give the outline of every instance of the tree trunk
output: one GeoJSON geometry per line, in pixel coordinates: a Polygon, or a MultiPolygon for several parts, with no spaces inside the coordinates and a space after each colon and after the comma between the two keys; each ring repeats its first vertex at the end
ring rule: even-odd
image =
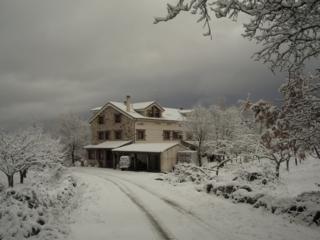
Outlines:
{"type": "Polygon", "coordinates": [[[314,146],[314,149],[316,153],[318,158],[320,159],[320,154],[317,148],[317,147],[314,146]]]}
{"type": "Polygon", "coordinates": [[[28,177],[27,176],[27,169],[19,171],[20,175],[20,183],[23,184],[24,182],[24,178],[28,177]]]}
{"type": "Polygon", "coordinates": [[[295,157],[295,165],[297,166],[298,165],[298,161],[296,155],[295,157]]]}
{"type": "Polygon", "coordinates": [[[20,183],[23,184],[24,182],[24,175],[23,171],[19,171],[20,175],[20,183]]]}
{"type": "Polygon", "coordinates": [[[289,163],[290,159],[286,160],[286,169],[289,173],[289,163]]]}
{"type": "Polygon", "coordinates": [[[74,155],[75,148],[73,144],[72,146],[71,156],[72,164],[74,167],[75,159],[75,155],[74,157],[75,153],[74,155]]]}
{"type": "Polygon", "coordinates": [[[202,146],[201,141],[198,146],[197,152],[198,158],[199,167],[200,166],[202,166],[201,155],[201,148],[202,146]]]}
{"type": "Polygon", "coordinates": [[[276,162],[276,177],[279,178],[280,174],[280,162],[276,162]]]}
{"type": "Polygon", "coordinates": [[[198,157],[198,160],[199,166],[202,166],[201,156],[201,152],[202,151],[198,150],[198,155],[197,153],[198,157]]]}
{"type": "Polygon", "coordinates": [[[14,175],[7,175],[8,182],[8,186],[11,187],[15,186],[14,185],[14,177],[13,179],[14,175]]]}

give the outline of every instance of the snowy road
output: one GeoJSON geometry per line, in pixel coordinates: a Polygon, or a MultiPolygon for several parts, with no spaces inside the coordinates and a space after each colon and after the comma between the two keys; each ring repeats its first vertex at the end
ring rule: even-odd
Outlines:
{"type": "Polygon", "coordinates": [[[319,232],[305,227],[288,223],[279,217],[271,216],[243,205],[236,205],[206,194],[197,192],[191,188],[182,188],[174,187],[164,182],[153,180],[158,175],[149,173],[122,172],[113,170],[89,168],[74,168],[74,174],[86,183],[84,194],[79,201],[80,206],[73,215],[70,239],[78,240],[87,239],[91,240],[110,239],[178,239],[185,240],[192,239],[211,240],[274,239],[319,239],[319,232]]]}

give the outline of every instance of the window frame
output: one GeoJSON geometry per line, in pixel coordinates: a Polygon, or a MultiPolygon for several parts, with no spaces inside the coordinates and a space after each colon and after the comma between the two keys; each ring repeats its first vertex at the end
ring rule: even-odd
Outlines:
{"type": "Polygon", "coordinates": [[[104,140],[110,140],[110,131],[108,130],[106,131],[104,131],[104,140]]]}
{"type": "Polygon", "coordinates": [[[117,140],[122,140],[122,130],[115,130],[114,133],[114,139],[117,140]],[[121,134],[119,136],[121,137],[118,138],[117,134],[121,134]]]}
{"type": "Polygon", "coordinates": [[[103,131],[99,131],[97,132],[98,140],[104,140],[105,134],[105,132],[103,131]]]}
{"type": "Polygon", "coordinates": [[[171,140],[171,131],[169,130],[163,130],[163,140],[167,141],[171,140]],[[169,135],[166,135],[167,134],[169,135]]]}
{"type": "Polygon", "coordinates": [[[181,140],[182,138],[182,132],[180,131],[172,131],[172,140],[181,140]]]}
{"type": "Polygon", "coordinates": [[[160,109],[156,106],[154,105],[150,107],[147,111],[147,117],[157,118],[161,118],[161,109],[160,109]]]}
{"type": "Polygon", "coordinates": [[[136,140],[141,141],[142,141],[146,140],[146,130],[144,129],[136,129],[136,140]],[[141,138],[140,139],[139,135],[141,132],[143,137],[141,138]]]}
{"type": "Polygon", "coordinates": [[[114,123],[121,123],[122,119],[122,114],[120,113],[115,113],[114,116],[114,123]]]}

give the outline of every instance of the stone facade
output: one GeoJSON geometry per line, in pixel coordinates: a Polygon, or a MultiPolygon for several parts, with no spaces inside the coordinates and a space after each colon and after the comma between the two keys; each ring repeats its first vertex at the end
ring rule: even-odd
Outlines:
{"type": "Polygon", "coordinates": [[[122,131],[122,135],[121,140],[131,140],[134,141],[135,133],[134,126],[135,128],[135,121],[131,118],[111,107],[108,107],[97,117],[91,122],[91,143],[94,144],[98,144],[107,140],[120,140],[115,138],[115,132],[118,131],[122,131]],[[108,131],[109,133],[109,139],[99,139],[98,133],[101,131],[102,132],[108,131]],[[119,123],[115,122],[115,116],[116,114],[120,114],[121,121],[119,123]],[[99,124],[99,117],[103,117],[104,124],[99,124]]]}
{"type": "Polygon", "coordinates": [[[97,164],[101,167],[114,168],[119,167],[119,161],[122,154],[130,156],[132,161],[130,167],[131,170],[162,171],[171,171],[177,160],[177,151],[184,149],[180,143],[180,140],[186,139],[186,135],[183,124],[184,116],[179,109],[168,108],[164,108],[157,103],[146,102],[131,104],[129,96],[124,103],[118,102],[109,102],[102,107],[93,109],[93,115],[90,121],[91,129],[91,145],[86,146],[88,153],[88,159],[90,163],[97,164]],[[154,152],[154,149],[148,149],[147,144],[143,145],[147,147],[139,152],[132,151],[128,152],[113,151],[121,146],[112,147],[112,144],[120,144],[128,145],[138,143],[173,143],[173,147],[165,149],[161,152],[154,152]],[[93,155],[90,159],[89,152],[93,155]]]}

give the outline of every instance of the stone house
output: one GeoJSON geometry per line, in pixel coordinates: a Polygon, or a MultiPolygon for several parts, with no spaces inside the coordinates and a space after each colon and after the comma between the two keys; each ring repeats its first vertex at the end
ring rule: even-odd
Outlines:
{"type": "Polygon", "coordinates": [[[159,103],[155,101],[132,103],[129,95],[124,102],[108,102],[103,106],[92,109],[93,114],[90,120],[91,132],[92,137],[91,144],[84,147],[87,151],[88,161],[93,164],[97,164],[101,167],[113,168],[117,168],[121,156],[125,155],[131,158],[131,170],[158,171],[170,171],[176,163],[177,155],[178,151],[185,149],[181,144],[181,140],[187,139],[183,125],[186,115],[191,111],[174,108],[170,108],[162,107],[159,103]]]}

